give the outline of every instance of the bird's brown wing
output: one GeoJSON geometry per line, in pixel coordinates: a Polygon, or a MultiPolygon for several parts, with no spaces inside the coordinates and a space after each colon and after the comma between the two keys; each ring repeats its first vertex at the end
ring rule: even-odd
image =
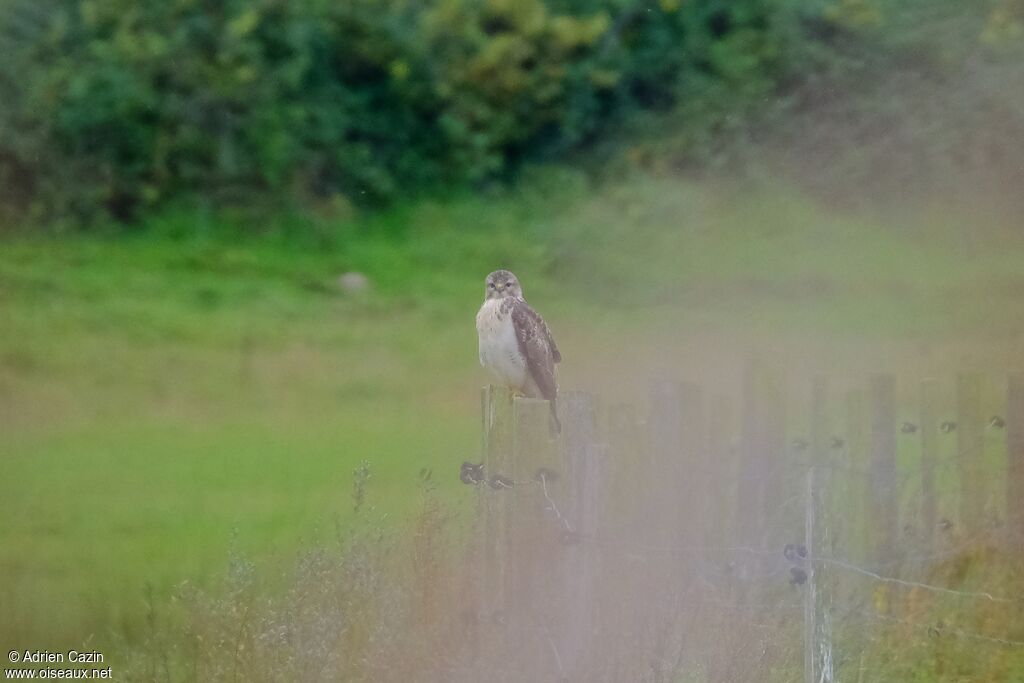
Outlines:
{"type": "Polygon", "coordinates": [[[546,323],[538,315],[538,319],[544,331],[545,336],[549,346],[552,358],[554,363],[559,363],[562,359],[560,352],[546,323]]]}
{"type": "Polygon", "coordinates": [[[547,326],[541,317],[524,300],[516,300],[511,309],[511,317],[520,351],[526,360],[527,369],[544,399],[554,402],[557,396],[557,381],[555,373],[555,363],[562,360],[547,326]]]}

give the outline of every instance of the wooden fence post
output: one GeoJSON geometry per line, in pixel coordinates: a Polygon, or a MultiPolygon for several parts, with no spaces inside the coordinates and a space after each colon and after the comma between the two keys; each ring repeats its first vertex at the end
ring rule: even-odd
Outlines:
{"type": "Polygon", "coordinates": [[[832,472],[828,467],[827,416],[828,387],[824,377],[815,377],[812,384],[811,401],[811,437],[812,461],[806,473],[805,486],[805,544],[807,559],[807,586],[804,594],[805,680],[809,683],[831,683],[833,679],[830,613],[826,610],[826,565],[819,561],[830,553],[828,503],[825,498],[832,472]]]}
{"type": "Polygon", "coordinates": [[[798,527],[801,515],[798,507],[782,505],[785,501],[799,495],[799,483],[794,484],[787,476],[789,461],[786,441],[787,395],[784,374],[774,370],[766,372],[763,389],[763,455],[765,472],[760,492],[762,524],[761,547],[778,550],[790,539],[794,526],[798,527]]]}
{"type": "Polygon", "coordinates": [[[567,611],[563,634],[564,668],[577,680],[585,680],[590,645],[600,630],[597,608],[597,582],[600,571],[599,562],[600,517],[602,512],[604,467],[608,448],[596,444],[596,414],[592,397],[584,392],[566,392],[560,399],[564,444],[564,470],[568,478],[567,520],[563,523],[560,536],[565,557],[563,581],[567,596],[567,611]]]}
{"type": "Polygon", "coordinates": [[[783,469],[785,454],[785,394],[780,377],[755,363],[747,365],[744,377],[741,460],[737,501],[742,543],[761,548],[783,544],[786,532],[777,503],[778,498],[784,497],[783,484],[783,469]]]}
{"type": "Polygon", "coordinates": [[[828,607],[825,565],[818,560],[827,552],[827,504],[824,498],[825,489],[820,478],[827,475],[824,467],[812,464],[807,470],[805,482],[805,535],[804,544],[807,555],[807,577],[804,595],[804,663],[805,683],[831,683],[834,679],[834,657],[831,633],[831,617],[828,607]]]}
{"type": "Polygon", "coordinates": [[[651,440],[651,481],[672,482],[657,491],[651,486],[646,498],[653,503],[652,515],[649,519],[658,520],[655,529],[655,545],[668,551],[662,554],[661,560],[677,557],[680,538],[679,521],[681,520],[678,491],[677,487],[685,476],[681,455],[683,439],[682,422],[682,389],[680,383],[665,380],[655,382],[651,394],[651,410],[648,424],[651,440]]]}
{"type": "MultiPolygon", "coordinates": [[[[844,523],[845,531],[843,538],[852,546],[846,552],[854,554],[861,560],[870,555],[871,531],[867,522],[867,502],[871,486],[870,477],[856,473],[849,476],[850,483],[845,497],[848,513],[852,516],[844,523]]],[[[859,388],[847,392],[845,403],[845,424],[847,452],[850,463],[856,470],[865,472],[869,470],[866,439],[864,402],[864,391],[859,388]]]]}
{"type": "Polygon", "coordinates": [[[957,442],[961,487],[961,525],[968,534],[980,531],[982,514],[985,500],[980,476],[984,442],[983,421],[980,410],[981,377],[975,373],[957,375],[957,442]]]}
{"type": "MultiPolygon", "coordinates": [[[[482,547],[482,567],[479,589],[481,617],[488,621],[499,621],[507,605],[509,535],[513,500],[508,491],[491,488],[489,482],[479,486],[483,520],[482,547]]],[[[513,472],[512,462],[513,394],[509,389],[490,385],[482,388],[482,446],[484,474],[493,482],[496,475],[512,480],[513,472]]]]}
{"type": "Polygon", "coordinates": [[[617,533],[623,528],[631,529],[626,535],[641,544],[650,539],[639,537],[642,528],[639,524],[642,520],[642,493],[646,490],[648,471],[646,459],[649,455],[649,450],[644,442],[647,433],[639,424],[636,407],[631,404],[617,404],[609,407],[607,430],[611,457],[607,474],[608,481],[615,484],[608,487],[609,500],[601,524],[617,533]]]}
{"type": "Polygon", "coordinates": [[[514,482],[514,490],[508,492],[512,501],[509,550],[507,556],[509,580],[506,597],[518,666],[524,671],[549,671],[556,668],[561,674],[564,665],[554,637],[562,617],[559,607],[564,604],[564,588],[560,581],[562,574],[557,565],[560,558],[558,536],[564,513],[568,476],[558,455],[558,445],[551,432],[549,403],[543,400],[515,397],[513,401],[512,462],[511,478],[514,482]],[[554,661],[552,666],[537,655],[549,651],[554,661]]]}
{"type": "Polygon", "coordinates": [[[656,510],[655,502],[648,494],[656,477],[652,470],[652,449],[648,443],[651,431],[641,424],[636,406],[629,404],[610,405],[608,413],[608,437],[610,449],[603,473],[606,498],[601,520],[601,558],[602,586],[615,585],[615,591],[604,590],[598,597],[600,617],[606,627],[620,629],[620,638],[604,639],[602,653],[592,653],[596,662],[613,662],[628,669],[638,653],[630,644],[645,639],[648,634],[641,632],[650,622],[648,616],[655,607],[649,602],[649,588],[653,570],[649,548],[659,542],[655,535],[661,528],[650,521],[656,510]]]}
{"type": "Polygon", "coordinates": [[[737,507],[736,512],[738,539],[741,544],[752,545],[757,541],[759,525],[758,486],[760,481],[762,464],[759,457],[760,427],[761,418],[757,387],[757,366],[751,361],[745,366],[741,391],[741,434],[736,503],[737,507]]]}
{"type": "Polygon", "coordinates": [[[938,458],[939,411],[938,400],[938,382],[929,378],[922,381],[920,389],[920,404],[919,429],[921,450],[920,454],[921,478],[921,513],[922,517],[924,549],[926,553],[930,553],[934,547],[935,533],[937,525],[937,501],[935,485],[935,469],[938,458]]]}
{"type": "Polygon", "coordinates": [[[704,521],[705,528],[702,541],[707,545],[713,545],[724,539],[735,539],[735,502],[734,498],[736,491],[734,466],[736,459],[732,449],[732,437],[733,421],[732,404],[729,397],[720,395],[714,398],[708,423],[707,448],[707,464],[711,469],[708,491],[709,501],[707,512],[708,516],[704,521]]]}
{"type": "Polygon", "coordinates": [[[677,630],[682,608],[682,598],[685,587],[682,574],[684,548],[688,526],[686,515],[689,503],[685,501],[687,475],[683,453],[684,438],[683,427],[683,385],[675,381],[659,380],[652,387],[649,423],[651,454],[648,490],[645,494],[650,511],[647,523],[652,529],[651,536],[656,542],[648,549],[644,572],[647,586],[664,586],[662,594],[656,598],[648,589],[646,598],[649,611],[648,627],[653,656],[658,663],[655,667],[658,676],[668,676],[668,670],[663,667],[678,635],[677,630]]]}
{"type": "Polygon", "coordinates": [[[895,378],[888,374],[874,374],[869,379],[870,409],[871,475],[870,508],[871,522],[870,527],[877,536],[874,544],[873,560],[879,565],[891,559],[894,552],[898,526],[897,488],[895,455],[896,451],[895,416],[895,378]]]}
{"type": "Polygon", "coordinates": [[[826,379],[817,375],[812,381],[811,404],[810,444],[812,459],[812,465],[819,465],[826,464],[829,458],[828,427],[828,413],[827,409],[828,389],[826,379]]]}
{"type": "Polygon", "coordinates": [[[1024,561],[1024,373],[1012,373],[1009,378],[1007,401],[1007,412],[1005,420],[1008,429],[1007,440],[1007,500],[1008,508],[1007,513],[1008,529],[1012,546],[1015,550],[1019,561],[1024,561]]]}
{"type": "Polygon", "coordinates": [[[709,465],[706,460],[707,450],[707,429],[705,419],[704,394],[700,385],[690,382],[681,382],[679,386],[679,419],[680,441],[675,461],[676,472],[673,484],[679,494],[674,501],[677,539],[686,544],[692,545],[698,542],[700,526],[707,518],[705,514],[709,498],[709,465]]]}
{"type": "Polygon", "coordinates": [[[804,620],[803,633],[804,675],[805,683],[817,683],[815,675],[816,663],[816,627],[815,622],[816,616],[815,575],[814,516],[816,512],[815,507],[815,468],[813,464],[807,469],[805,488],[805,534],[804,543],[809,560],[807,570],[807,583],[803,602],[804,620]]]}

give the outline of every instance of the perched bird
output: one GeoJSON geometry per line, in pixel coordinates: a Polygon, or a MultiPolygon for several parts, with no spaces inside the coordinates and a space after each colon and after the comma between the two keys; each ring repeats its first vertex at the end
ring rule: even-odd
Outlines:
{"type": "Polygon", "coordinates": [[[903,422],[901,426],[901,433],[908,434],[914,433],[918,430],[917,425],[910,422],[903,422]]]}
{"type": "Polygon", "coordinates": [[[1001,416],[995,415],[990,418],[990,420],[987,427],[995,429],[1000,429],[1005,427],[1005,421],[1001,416]]]}
{"type": "Polygon", "coordinates": [[[525,301],[519,279],[508,270],[497,270],[488,275],[485,281],[485,298],[476,318],[479,341],[479,356],[481,365],[491,371],[500,382],[527,397],[544,399],[550,402],[551,414],[556,431],[560,431],[556,405],[558,388],[557,383],[556,366],[561,360],[561,356],[545,320],[525,301]]]}
{"type": "Polygon", "coordinates": [[[949,433],[955,430],[957,426],[956,422],[952,421],[945,421],[941,423],[939,430],[943,433],[949,433]]]}

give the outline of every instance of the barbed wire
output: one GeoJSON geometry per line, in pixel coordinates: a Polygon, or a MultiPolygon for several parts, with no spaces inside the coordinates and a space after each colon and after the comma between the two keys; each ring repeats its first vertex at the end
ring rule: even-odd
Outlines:
{"type": "Polygon", "coordinates": [[[908,580],[885,576],[845,561],[834,558],[818,557],[811,557],[809,561],[842,568],[865,576],[881,582],[928,590],[934,592],[970,598],[983,599],[1002,604],[1024,604],[1024,599],[1014,599],[996,596],[984,591],[963,591],[916,581],[908,580]]]}
{"type": "MultiPolygon", "coordinates": [[[[844,561],[833,558],[810,557],[807,561],[831,564],[867,576],[877,581],[924,589],[940,593],[975,599],[982,599],[1003,604],[1018,604],[1024,601],[1001,597],[980,591],[962,591],[920,582],[905,580],[878,574],[844,561]]],[[[846,612],[862,614],[873,618],[897,622],[959,637],[996,643],[1011,646],[1024,646],[1024,642],[977,633],[963,629],[915,622],[863,610],[846,610],[846,612]]],[[[766,611],[791,608],[796,609],[802,608],[801,604],[782,601],[773,603],[735,603],[719,598],[704,596],[698,596],[701,601],[719,604],[737,610],[749,609],[766,611]]],[[[740,553],[761,556],[769,555],[774,556],[776,552],[743,546],[680,546],[680,549],[694,551],[712,551],[730,553],[740,553]]],[[[786,566],[781,570],[753,578],[758,579],[771,578],[783,572],[790,567],[786,566]]],[[[647,550],[669,551],[675,549],[646,547],[647,550]]],[[[698,578],[707,581],[698,571],[698,578]]]]}
{"type": "Polygon", "coordinates": [[[848,610],[847,613],[856,614],[878,620],[896,623],[927,630],[932,633],[949,635],[962,638],[998,644],[1013,647],[1024,647],[1024,641],[985,635],[963,629],[941,625],[923,623],[870,611],[857,609],[858,610],[848,610]]]}
{"type": "MultiPolygon", "coordinates": [[[[851,571],[877,581],[926,590],[966,598],[984,600],[1002,604],[1022,604],[1024,600],[1001,597],[984,591],[963,591],[917,581],[912,581],[883,575],[835,558],[812,557],[806,558],[809,562],[827,564],[851,571]]],[[[901,623],[959,637],[1017,647],[1024,647],[1024,641],[986,635],[959,628],[929,624],[924,624],[864,610],[845,610],[849,612],[859,613],[873,618],[901,623]]],[[[760,556],[774,556],[778,553],[745,546],[691,546],[679,546],[683,550],[709,552],[739,553],[760,556]]],[[[770,610],[801,606],[794,603],[779,602],[777,603],[739,603],[731,605],[737,609],[770,610]]],[[[755,578],[759,579],[770,578],[784,572],[788,566],[779,571],[772,572],[755,578]]],[[[725,600],[701,596],[702,600],[730,604],[725,600]]],[[[649,547],[645,549],[664,551],[673,549],[649,547]]],[[[697,576],[706,582],[699,572],[697,576]]]]}
{"type": "MultiPolygon", "coordinates": [[[[756,494],[756,528],[772,538],[790,531],[796,540],[804,537],[794,522],[793,508],[808,500],[801,483],[812,467],[841,474],[836,479],[840,484],[847,474],[864,481],[884,498],[892,496],[902,523],[905,510],[919,511],[925,495],[946,501],[948,492],[965,490],[963,480],[947,476],[953,471],[972,472],[976,482],[984,480],[978,474],[994,461],[989,456],[995,453],[993,429],[1004,429],[1005,423],[997,415],[980,424],[981,432],[976,446],[969,446],[956,431],[965,427],[954,417],[936,421],[934,427],[939,434],[932,451],[923,451],[922,430],[916,425],[895,420],[896,446],[881,469],[873,459],[859,458],[852,463],[851,451],[866,456],[874,451],[867,436],[851,446],[846,435],[829,437],[813,446],[800,436],[788,443],[785,437],[765,449],[766,443],[732,441],[734,445],[709,450],[705,455],[730,454],[736,457],[713,462],[676,444],[679,448],[635,445],[626,452],[636,451],[641,468],[651,468],[657,477],[664,467],[671,477],[685,473],[698,486],[712,483],[735,486],[739,498],[745,490],[756,494]],[[928,487],[928,470],[933,478],[928,487]]],[[[629,541],[625,543],[602,537],[603,529],[587,529],[587,523],[598,524],[588,516],[570,520],[556,501],[563,489],[550,490],[548,484],[557,473],[540,469],[531,481],[512,482],[497,475],[499,487],[488,481],[494,489],[538,485],[543,495],[544,519],[551,519],[560,529],[562,542],[568,544],[585,543],[597,546],[600,553],[614,553],[648,562],[656,554],[654,571],[671,579],[680,578],[669,589],[674,596],[719,606],[718,611],[742,613],[750,617],[743,622],[766,629],[778,628],[776,623],[756,623],[759,612],[769,622],[776,618],[773,613],[782,610],[788,623],[794,622],[788,612],[802,610],[806,604],[789,599],[750,602],[736,600],[738,595],[773,597],[781,593],[773,591],[735,591],[732,583],[720,581],[714,573],[721,567],[728,576],[756,582],[769,581],[788,571],[801,571],[804,581],[792,581],[797,595],[812,600],[811,584],[803,585],[815,566],[825,566],[879,583],[906,587],[968,600],[1010,605],[1024,604],[1024,599],[1013,599],[985,590],[963,590],[903,577],[905,569],[892,569],[913,562],[928,562],[956,555],[979,544],[978,538],[933,552],[907,554],[901,546],[897,558],[871,563],[871,568],[860,566],[849,559],[834,556],[835,545],[823,548],[828,555],[809,555],[806,548],[798,559],[781,548],[758,547],[748,544],[696,544],[670,542],[663,545],[629,541]],[[758,559],[747,562],[719,563],[722,556],[743,555],[758,559]],[[671,562],[689,563],[681,574],[671,562]],[[769,569],[751,576],[749,568],[769,569]],[[738,576],[735,567],[744,567],[738,576]]],[[[842,613],[855,617],[900,624],[938,634],[1009,647],[1024,647],[1024,641],[976,632],[944,623],[925,623],[864,609],[870,589],[864,590],[860,584],[832,583],[830,570],[815,588],[827,592],[827,611],[832,616],[842,613]]],[[[661,530],[656,528],[637,537],[665,540],[667,534],[675,540],[710,538],[690,528],[662,522],[661,530]]],[[[657,496],[639,495],[628,515],[626,528],[649,512],[665,512],[664,501],[657,496]]],[[[829,491],[824,506],[829,516],[851,495],[863,495],[864,489],[848,485],[846,491],[829,491]]],[[[547,625],[543,623],[543,636],[554,658],[559,674],[564,677],[563,663],[556,641],[547,625]]],[[[710,511],[714,502],[699,491],[697,506],[679,509],[710,511]]],[[[732,538],[756,542],[755,537],[746,535],[745,521],[740,519],[741,531],[732,538]]],[[[905,525],[901,538],[914,546],[915,530],[905,525]]],[[[651,473],[642,471],[642,478],[626,486],[634,495],[633,486],[649,479],[651,473]]],[[[574,512],[573,498],[568,498],[567,512],[574,512]]],[[[943,529],[948,531],[953,525],[942,517],[943,529]]],[[[852,528],[841,522],[837,527],[845,531],[852,528]]],[[[958,613],[971,614],[966,604],[958,613]]],[[[832,637],[827,633],[824,637],[828,643],[832,637]]],[[[934,606],[947,604],[935,601],[934,606]]]]}
{"type": "Polygon", "coordinates": [[[548,503],[550,510],[554,512],[558,520],[564,524],[565,528],[570,534],[574,534],[575,530],[568,520],[562,515],[558,507],[549,494],[547,486],[547,473],[542,470],[537,473],[542,487],[543,494],[548,503]]]}
{"type": "MultiPolygon", "coordinates": [[[[921,582],[883,575],[847,561],[829,557],[815,557],[804,558],[809,562],[835,566],[864,576],[880,582],[888,583],[966,598],[982,599],[1001,604],[1024,604],[1024,598],[1016,599],[997,596],[985,591],[965,591],[921,582]]],[[[705,546],[683,545],[664,547],[639,546],[644,552],[677,552],[682,551],[733,554],[746,554],[781,558],[782,553],[777,550],[767,550],[744,546],[705,546]]],[[[790,566],[799,566],[800,562],[794,563],[790,562],[780,571],[776,571],[766,575],[762,578],[770,578],[785,572],[790,566]]]]}
{"type": "MultiPolygon", "coordinates": [[[[977,457],[993,446],[987,431],[982,433],[982,443],[966,453],[958,445],[953,453],[948,452],[949,440],[939,443],[944,452],[934,452],[925,460],[918,456],[912,464],[897,459],[895,477],[887,481],[877,482],[877,469],[849,462],[851,448],[845,439],[835,435],[815,449],[816,457],[793,457],[811,446],[802,440],[799,449],[793,445],[765,458],[767,468],[734,472],[720,466],[710,466],[689,457],[684,464],[687,470],[718,480],[739,484],[745,480],[775,480],[785,488],[795,485],[810,468],[817,468],[861,477],[893,491],[919,498],[922,494],[920,481],[915,481],[914,491],[908,491],[908,482],[921,476],[923,467],[929,467],[939,480],[932,484],[932,495],[939,495],[963,487],[961,482],[942,481],[945,472],[955,467],[979,467],[977,457]]],[[[873,565],[871,569],[837,557],[813,556],[785,563],[779,550],[740,545],[715,545],[669,544],[662,546],[610,543],[578,534],[574,525],[562,512],[549,489],[547,473],[541,469],[531,482],[509,482],[498,475],[497,479],[513,486],[539,485],[545,501],[545,508],[566,531],[574,536],[573,543],[584,541],[600,545],[603,552],[609,550],[647,562],[649,553],[688,554],[698,558],[710,559],[714,556],[742,554],[764,558],[778,557],[778,566],[754,576],[744,575],[743,580],[760,581],[774,578],[805,563],[828,566],[881,583],[902,586],[960,598],[1009,605],[1023,604],[1024,600],[1005,597],[983,590],[962,590],[886,574],[878,567],[892,567],[915,561],[929,561],[956,555],[977,544],[977,539],[935,552],[923,554],[901,554],[899,558],[873,565]]],[[[860,609],[853,613],[874,619],[897,623],[962,638],[1024,648],[1024,641],[987,635],[960,628],[922,623],[860,609]]],[[[702,594],[698,600],[718,602],[735,610],[768,610],[796,608],[800,605],[781,602],[741,604],[702,594]]],[[[782,500],[761,513],[764,518],[774,518],[804,499],[804,494],[798,493],[782,500]]],[[[701,567],[693,566],[694,577],[711,588],[715,587],[701,567]]],[[[953,420],[947,420],[942,428],[943,438],[955,433],[953,420]]],[[[904,438],[912,435],[899,427],[904,438]]],[[[727,572],[733,576],[731,562],[727,572]]]]}
{"type": "Polygon", "coordinates": [[[881,567],[892,567],[917,561],[928,561],[941,559],[955,556],[962,553],[971,548],[976,547],[980,544],[981,540],[977,538],[972,539],[943,550],[921,554],[904,554],[898,558],[877,562],[874,566],[881,567]]]}
{"type": "MultiPolygon", "coordinates": [[[[554,514],[556,519],[569,531],[575,533],[575,528],[567,516],[562,513],[557,503],[553,498],[547,484],[549,476],[542,467],[533,480],[515,481],[506,478],[499,474],[487,479],[480,479],[474,483],[489,485],[493,489],[520,489],[532,486],[540,486],[547,504],[546,509],[554,514]]],[[[954,555],[978,544],[976,538],[954,547],[931,553],[921,554],[903,554],[898,558],[877,564],[874,566],[893,566],[913,561],[925,561],[954,555]]],[[[686,550],[716,552],[738,552],[771,556],[779,554],[777,550],[759,549],[748,546],[737,546],[672,546],[677,550],[686,550]]],[[[788,497],[773,506],[765,515],[770,517],[803,500],[805,494],[799,493],[788,497]]],[[[662,551],[670,548],[654,548],[647,546],[641,546],[644,551],[662,551]]],[[[854,469],[841,466],[837,469],[854,469]]],[[[936,492],[941,492],[946,489],[940,489],[936,492]]]]}

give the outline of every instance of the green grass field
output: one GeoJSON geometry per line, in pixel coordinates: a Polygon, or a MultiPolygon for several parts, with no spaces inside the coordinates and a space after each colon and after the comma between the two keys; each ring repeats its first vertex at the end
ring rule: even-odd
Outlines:
{"type": "Polygon", "coordinates": [[[328,533],[351,512],[351,471],[364,459],[371,463],[377,511],[399,521],[412,508],[419,470],[430,467],[457,502],[457,466],[478,449],[478,387],[487,380],[477,364],[473,320],[487,271],[506,266],[520,274],[528,297],[548,318],[566,355],[561,384],[638,397],[656,369],[698,374],[734,365],[748,352],[764,352],[784,364],[846,370],[890,368],[916,373],[948,366],[1004,369],[1019,364],[1024,301],[1024,236],[986,207],[913,209],[871,215],[836,212],[790,192],[714,187],[646,176],[595,188],[569,172],[545,171],[506,194],[416,203],[342,225],[181,213],[153,222],[136,234],[111,236],[11,237],[0,243],[0,639],[14,647],[131,646],[146,612],[147,586],[161,603],[183,579],[203,584],[223,572],[232,543],[265,567],[290,559],[298,548],[328,533]],[[339,291],[336,276],[351,269],[368,275],[373,288],[358,295],[339,291]]]}

